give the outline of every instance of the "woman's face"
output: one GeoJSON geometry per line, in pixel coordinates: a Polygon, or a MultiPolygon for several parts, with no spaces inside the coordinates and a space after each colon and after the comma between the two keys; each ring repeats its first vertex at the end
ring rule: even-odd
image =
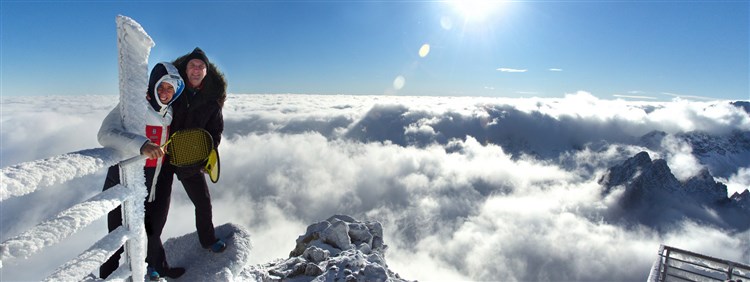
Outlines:
{"type": "Polygon", "coordinates": [[[175,91],[174,87],[170,84],[166,82],[162,82],[157,88],[157,92],[159,99],[160,100],[162,104],[166,104],[170,102],[175,93],[175,91]]]}

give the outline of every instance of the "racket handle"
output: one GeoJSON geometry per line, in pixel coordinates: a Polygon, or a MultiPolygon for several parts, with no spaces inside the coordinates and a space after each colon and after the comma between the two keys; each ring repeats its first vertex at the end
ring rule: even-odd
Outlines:
{"type": "Polygon", "coordinates": [[[142,160],[146,158],[146,155],[138,155],[125,160],[119,162],[118,164],[121,166],[125,166],[142,160]]]}

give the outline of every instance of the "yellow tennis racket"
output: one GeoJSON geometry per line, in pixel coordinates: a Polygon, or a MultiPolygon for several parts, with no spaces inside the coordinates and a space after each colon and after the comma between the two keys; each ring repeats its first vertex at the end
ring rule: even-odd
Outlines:
{"type": "Polygon", "coordinates": [[[166,144],[167,153],[170,157],[170,163],[175,166],[180,167],[189,167],[203,165],[208,160],[210,155],[213,150],[213,141],[211,136],[206,130],[199,128],[192,128],[178,131],[172,134],[166,144]]]}
{"type": "Polygon", "coordinates": [[[212,149],[211,153],[210,153],[205,166],[204,169],[209,176],[209,177],[212,182],[213,183],[217,183],[219,179],[220,171],[220,164],[218,152],[217,153],[216,149],[212,149]]]}
{"type": "MultiPolygon", "coordinates": [[[[209,158],[209,156],[214,149],[212,137],[206,130],[199,128],[193,128],[176,131],[171,135],[165,144],[161,145],[162,148],[166,147],[166,152],[170,157],[170,163],[175,166],[180,167],[190,167],[204,165],[209,158]]],[[[146,155],[140,155],[122,161],[118,164],[125,165],[146,158],[146,155]]],[[[217,161],[218,163],[218,154],[217,161]]]]}

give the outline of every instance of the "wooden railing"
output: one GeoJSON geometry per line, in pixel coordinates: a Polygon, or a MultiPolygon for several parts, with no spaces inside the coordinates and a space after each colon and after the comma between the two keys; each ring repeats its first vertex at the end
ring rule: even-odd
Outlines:
{"type": "MultiPolygon", "coordinates": [[[[124,245],[126,262],[109,276],[107,280],[126,280],[130,278],[135,281],[144,280],[146,269],[145,261],[146,237],[143,221],[144,213],[144,200],[148,194],[143,181],[130,181],[136,183],[128,183],[128,179],[143,179],[143,160],[120,166],[121,183],[65,210],[53,217],[18,235],[0,243],[0,268],[6,262],[17,259],[26,259],[35,253],[60,242],[106,214],[118,206],[122,206],[123,226],[106,235],[77,257],[62,265],[44,280],[47,281],[79,281],[98,269],[115,251],[124,245]]],[[[0,202],[34,192],[39,187],[63,183],[75,178],[91,174],[118,163],[117,155],[112,149],[98,148],[71,153],[3,168],[0,174],[0,202]]]]}

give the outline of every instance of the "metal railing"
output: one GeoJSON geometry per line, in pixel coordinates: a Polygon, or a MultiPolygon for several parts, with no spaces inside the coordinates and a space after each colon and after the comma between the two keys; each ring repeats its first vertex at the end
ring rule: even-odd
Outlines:
{"type": "MultiPolygon", "coordinates": [[[[124,280],[129,278],[145,276],[146,236],[143,220],[144,214],[144,199],[148,193],[143,182],[128,183],[127,179],[143,179],[143,159],[142,161],[120,165],[121,183],[65,210],[18,235],[0,243],[0,269],[6,261],[17,259],[26,259],[45,248],[56,244],[102,217],[118,206],[122,205],[123,225],[106,235],[78,256],[57,268],[45,281],[80,281],[94,271],[121,247],[125,245],[125,262],[107,280],[124,280]]],[[[34,192],[38,187],[64,183],[74,178],[91,174],[118,163],[117,154],[111,149],[99,148],[65,154],[42,160],[33,161],[3,168],[0,172],[0,202],[34,192]]]]}
{"type": "Polygon", "coordinates": [[[654,282],[659,281],[750,281],[750,266],[743,264],[696,253],[664,245],[660,245],[659,254],[657,260],[654,264],[649,280],[654,282]]]}

